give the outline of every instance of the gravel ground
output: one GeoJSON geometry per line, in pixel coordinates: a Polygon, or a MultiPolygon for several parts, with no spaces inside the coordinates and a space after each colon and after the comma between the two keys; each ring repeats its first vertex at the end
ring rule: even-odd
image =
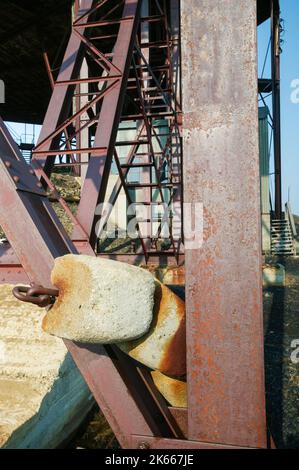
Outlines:
{"type": "Polygon", "coordinates": [[[67,448],[73,449],[75,448],[92,449],[119,449],[120,447],[109,425],[104,416],[101,412],[97,406],[95,406],[85,423],[78,432],[77,435],[67,448]]]}

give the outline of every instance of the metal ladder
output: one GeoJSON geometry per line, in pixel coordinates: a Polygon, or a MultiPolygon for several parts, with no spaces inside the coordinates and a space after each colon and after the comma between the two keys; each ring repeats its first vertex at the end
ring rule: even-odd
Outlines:
{"type": "MultiPolygon", "coordinates": [[[[172,161],[172,147],[176,138],[176,159],[181,160],[180,108],[175,97],[171,59],[172,46],[165,2],[154,1],[155,14],[140,18],[141,2],[127,0],[123,2],[83,0],[76,19],[65,55],[64,63],[58,76],[38,143],[33,152],[32,164],[44,187],[48,186],[52,170],[57,166],[78,168],[87,165],[86,176],[76,217],[77,222],[72,238],[76,242],[89,243],[92,250],[97,250],[97,240],[100,235],[95,229],[100,220],[104,227],[103,216],[97,214],[97,206],[105,201],[111,165],[114,159],[119,172],[119,180],[112,192],[117,195],[110,201],[114,207],[122,186],[130,204],[130,190],[143,190],[146,196],[144,200],[145,205],[151,203],[153,190],[158,190],[161,204],[165,203],[164,191],[169,192],[168,205],[180,200],[180,175],[181,161],[176,165],[172,161]],[[119,123],[124,120],[142,122],[143,132],[132,141],[117,142],[117,131],[119,123]],[[150,28],[157,24],[163,37],[162,41],[143,44],[137,31],[140,23],[150,28]],[[126,179],[131,169],[139,167],[148,170],[149,177],[146,183],[131,184],[126,179]],[[165,119],[168,125],[170,137],[163,146],[155,128],[156,119],[165,119]],[[158,48],[166,51],[154,65],[148,63],[143,51],[158,48]],[[117,151],[120,146],[130,148],[125,164],[119,160],[117,151]],[[171,174],[168,183],[161,182],[161,171],[166,164],[171,174]],[[80,134],[89,129],[90,138],[88,147],[81,145],[80,134]],[[89,74],[85,77],[79,74],[84,59],[89,67],[89,74]],[[137,153],[140,146],[147,146],[147,152],[137,153]],[[155,144],[160,146],[159,153],[154,150],[155,144]],[[88,155],[88,161],[81,160],[83,155],[88,155]],[[172,173],[174,166],[176,170],[176,181],[172,173]],[[140,157],[144,158],[142,163],[137,162],[140,157]],[[129,101],[130,109],[126,111],[129,101]]],[[[159,226],[156,237],[145,237],[139,229],[140,250],[146,263],[153,254],[159,256],[157,241],[160,237],[162,220],[158,220],[159,226]]],[[[171,248],[163,253],[179,261],[181,238],[174,240],[170,232],[171,248]]]]}

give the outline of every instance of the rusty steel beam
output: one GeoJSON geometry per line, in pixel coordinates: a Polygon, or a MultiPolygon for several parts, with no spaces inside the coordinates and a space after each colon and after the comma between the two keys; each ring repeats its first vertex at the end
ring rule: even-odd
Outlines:
{"type": "MultiPolygon", "coordinates": [[[[90,15],[106,2],[97,2],[89,0],[84,0],[78,13],[79,17],[74,21],[72,33],[62,66],[57,80],[37,146],[33,154],[33,162],[38,161],[47,175],[50,175],[54,165],[55,156],[59,154],[65,155],[69,153],[90,153],[90,161],[88,165],[77,216],[82,226],[89,235],[92,245],[96,246],[96,237],[93,229],[96,223],[95,212],[97,204],[104,199],[110,170],[125,91],[131,63],[134,44],[140,17],[141,0],[125,0],[121,19],[106,21],[119,25],[119,30],[113,50],[111,62],[89,39],[89,30],[103,24],[103,21],[89,22],[90,15]],[[100,101],[102,102],[100,112],[94,119],[98,124],[93,147],[88,149],[64,150],[59,150],[59,143],[62,133],[68,133],[68,126],[86,111],[100,101]],[[100,93],[95,93],[95,98],[89,100],[84,109],[78,111],[70,117],[72,101],[75,91],[85,51],[93,56],[93,60],[107,71],[102,77],[85,79],[87,83],[114,81],[100,93]]],[[[75,229],[73,239],[82,240],[82,234],[75,229]]],[[[36,172],[45,184],[44,179],[37,168],[36,172]]]]}
{"type": "MultiPolygon", "coordinates": [[[[163,268],[167,267],[171,269],[176,268],[182,269],[184,265],[184,255],[180,254],[178,261],[171,253],[164,252],[151,255],[147,261],[142,253],[138,254],[128,253],[124,254],[118,253],[104,253],[99,255],[101,258],[113,260],[138,266],[145,266],[147,263],[149,267],[163,268]]],[[[8,262],[5,252],[7,250],[12,250],[11,246],[7,242],[0,246],[0,285],[8,282],[14,284],[23,283],[28,284],[29,279],[23,267],[15,255],[15,253],[8,262]]],[[[94,252],[88,243],[74,242],[74,245],[79,253],[91,256],[93,256],[94,252]]],[[[184,285],[184,270],[179,278],[172,280],[171,285],[184,285]]]]}
{"type": "Polygon", "coordinates": [[[28,275],[27,275],[22,266],[18,265],[8,265],[3,263],[1,258],[0,273],[0,285],[7,284],[15,285],[19,284],[23,284],[28,285],[30,282],[28,275]]]}
{"type": "MultiPolygon", "coordinates": [[[[188,364],[188,410],[170,410],[148,379],[148,371],[138,369],[134,362],[113,347],[79,345],[66,341],[67,346],[123,448],[262,448],[267,446],[264,386],[261,275],[258,138],[255,38],[256,17],[255,0],[220,0],[211,6],[210,0],[184,0],[182,6],[184,121],[184,139],[186,159],[184,165],[185,203],[203,203],[205,223],[203,247],[185,249],[188,364]],[[234,94],[223,77],[236,75],[232,82],[239,84],[234,94]],[[196,81],[193,70],[198,70],[196,81]],[[215,32],[215,21],[219,27],[215,32]]],[[[94,147],[89,149],[63,150],[63,154],[90,153],[91,157],[79,211],[74,244],[69,240],[31,167],[27,167],[1,120],[0,147],[0,222],[15,251],[15,256],[6,244],[0,247],[1,262],[0,283],[4,266],[6,279],[23,276],[49,287],[51,270],[56,257],[68,253],[84,252],[94,256],[94,252],[84,235],[88,234],[94,247],[95,206],[104,199],[122,106],[139,19],[140,0],[125,0],[111,63],[90,41],[89,32],[94,27],[115,21],[108,18],[88,23],[91,11],[98,11],[100,3],[82,0],[80,17],[75,23],[63,65],[52,98],[34,159],[36,172],[45,184],[53,166],[61,132],[68,136],[72,103],[85,48],[110,68],[107,78],[97,77],[98,82],[116,80],[111,90],[106,88],[99,114],[94,147]]],[[[139,263],[144,258],[138,253],[122,255],[107,254],[103,256],[139,263]]],[[[155,252],[150,259],[159,264],[171,254],[155,252]]],[[[164,14],[142,20],[165,22],[164,14]]],[[[139,117],[146,122],[149,116],[142,107],[139,117]]],[[[82,110],[76,111],[72,118],[79,118],[82,110]]],[[[140,145],[140,140],[125,144],[140,145]]],[[[90,122],[98,118],[93,112],[90,122]]],[[[148,63],[144,70],[153,71],[148,63]]],[[[87,80],[93,86],[95,77],[87,80]]],[[[136,85],[140,95],[144,90],[136,85]]],[[[91,96],[91,108],[96,103],[91,96]]]]}
{"type": "MultiPolygon", "coordinates": [[[[79,2],[76,2],[75,15],[71,37],[60,73],[54,87],[53,94],[38,143],[33,153],[32,165],[45,187],[50,186],[49,177],[55,167],[69,167],[71,171],[79,173],[82,163],[86,172],[72,238],[75,243],[89,240],[92,247],[96,252],[99,235],[95,230],[99,220],[108,219],[110,212],[102,216],[96,213],[97,205],[104,201],[115,147],[122,146],[132,146],[127,159],[128,167],[123,172],[123,166],[119,164],[119,179],[113,191],[113,207],[122,188],[128,197],[130,187],[127,184],[128,173],[136,164],[136,153],[139,146],[145,145],[149,148],[144,162],[147,167],[144,171],[150,177],[147,185],[138,186],[139,196],[141,188],[145,204],[151,202],[153,192],[157,190],[163,203],[165,188],[169,194],[169,206],[180,200],[182,180],[181,175],[181,141],[178,124],[180,109],[176,98],[171,59],[172,51],[172,44],[167,3],[159,0],[155,1],[154,10],[160,14],[141,19],[141,29],[147,28],[150,33],[152,20],[161,22],[161,38],[165,36],[165,54],[161,56],[162,65],[151,67],[140,49],[139,33],[141,0],[125,0],[117,6],[110,0],[89,3],[85,0],[79,9],[79,2]],[[128,82],[133,80],[136,85],[130,99],[140,113],[146,135],[142,138],[137,130],[137,140],[126,142],[115,142],[120,122],[125,94],[129,92],[128,82]],[[168,116],[169,136],[166,145],[162,145],[160,140],[168,134],[157,136],[152,118],[165,118],[165,112],[149,113],[157,108],[169,110],[168,116]],[[97,35],[96,27],[113,24],[119,26],[118,33],[109,38],[109,45],[102,43],[97,35]],[[162,186],[160,179],[164,174],[163,169],[167,163],[169,171],[169,185],[162,186]],[[162,152],[154,152],[154,141],[160,146],[162,152]],[[111,12],[119,11],[119,18],[110,18],[111,12]],[[155,83],[155,87],[144,87],[144,83],[155,83]],[[108,13],[102,9],[103,5],[111,7],[108,13]],[[85,136],[85,148],[82,144],[83,131],[85,136]],[[80,87],[83,83],[85,87],[83,94],[80,87]],[[101,50],[103,44],[105,48],[105,53],[101,50]],[[131,76],[135,66],[135,76],[131,76]],[[135,58],[132,52],[135,45],[135,58]],[[145,81],[140,78],[149,76],[145,81]],[[82,61],[86,65],[81,69],[82,61]],[[60,163],[55,163],[59,156],[60,163]],[[151,96],[147,88],[151,88],[151,96]],[[80,96],[84,98],[81,103],[80,96]]],[[[144,259],[148,262],[153,255],[159,256],[157,244],[161,234],[161,227],[155,236],[148,236],[142,223],[139,237],[143,250],[144,259]]],[[[165,249],[167,260],[170,253],[178,262],[182,249],[181,239],[174,241],[170,226],[170,237],[173,250],[165,249]]],[[[136,120],[137,115],[126,115],[127,120],[136,120]]],[[[68,213],[66,204],[61,200],[63,206],[68,213]]]]}
{"type": "Polygon", "coordinates": [[[278,220],[282,218],[282,173],[281,150],[281,114],[280,71],[280,53],[281,55],[280,46],[281,48],[280,39],[280,8],[277,0],[271,0],[271,50],[272,62],[271,66],[272,70],[272,97],[273,119],[273,134],[275,177],[275,216],[278,220]]]}
{"type": "MultiPolygon", "coordinates": [[[[73,30],[70,38],[64,57],[57,81],[66,82],[65,84],[54,88],[38,141],[37,147],[46,139],[48,135],[55,131],[55,130],[64,120],[68,118],[71,108],[72,102],[71,97],[75,90],[66,84],[74,75],[79,73],[83,61],[84,47],[80,39],[73,30]]],[[[48,175],[50,174],[53,166],[53,160],[47,159],[45,155],[43,159],[39,159],[39,163],[41,164],[48,175]]],[[[81,5],[80,12],[85,12],[91,9],[91,8],[95,0],[82,0],[81,5]]],[[[33,154],[33,161],[35,157],[33,154]]]]}
{"type": "Polygon", "coordinates": [[[56,215],[46,195],[32,169],[28,166],[20,153],[15,147],[1,118],[0,119],[0,187],[1,225],[15,252],[32,282],[49,283],[48,272],[45,276],[41,266],[50,272],[53,266],[55,257],[72,252],[77,252],[56,215]]]}
{"type": "MultiPolygon", "coordinates": [[[[122,15],[122,19],[127,21],[121,21],[116,43],[114,47],[112,65],[121,73],[122,77],[115,88],[107,95],[103,101],[94,142],[95,147],[102,147],[107,149],[106,155],[102,156],[92,151],[87,171],[77,215],[78,219],[90,237],[91,245],[95,247],[96,241],[96,235],[94,230],[97,220],[95,217],[96,208],[99,203],[104,202],[117,134],[124,98],[124,94],[131,64],[134,44],[140,18],[141,0],[126,0],[122,15]]],[[[76,232],[72,238],[76,239],[76,232]]]]}
{"type": "MultiPolygon", "coordinates": [[[[133,435],[131,441],[131,448],[136,449],[147,450],[154,449],[167,450],[165,449],[174,450],[174,449],[187,450],[243,450],[247,447],[237,446],[233,446],[222,444],[218,444],[205,442],[201,442],[189,440],[177,439],[170,439],[155,437],[150,437],[139,435],[133,435]]],[[[188,454],[184,454],[187,460],[181,460],[181,464],[183,462],[186,464],[183,466],[188,466],[188,458],[188,454]]],[[[192,456],[189,456],[192,460],[192,456]]]]}
{"type": "MultiPolygon", "coordinates": [[[[55,258],[69,253],[78,254],[77,250],[65,232],[42,187],[32,168],[28,165],[12,143],[4,123],[0,119],[0,189],[0,223],[15,252],[4,250],[7,265],[13,261],[19,260],[31,282],[51,287],[50,277],[55,258]]],[[[157,390],[149,390],[132,360],[114,348],[97,345],[92,346],[65,341],[66,345],[115,434],[122,447],[130,448],[132,434],[144,434],[149,436],[162,435],[166,437],[177,437],[181,434],[173,416],[167,406],[156,399],[157,390]]]]}
{"type": "Polygon", "coordinates": [[[188,439],[204,443],[257,448],[265,448],[267,444],[265,402],[263,340],[261,228],[257,97],[256,0],[221,0],[214,2],[207,0],[183,0],[181,13],[182,37],[184,135],[184,202],[193,204],[202,203],[204,208],[204,245],[191,249],[185,246],[188,365],[188,439]]]}

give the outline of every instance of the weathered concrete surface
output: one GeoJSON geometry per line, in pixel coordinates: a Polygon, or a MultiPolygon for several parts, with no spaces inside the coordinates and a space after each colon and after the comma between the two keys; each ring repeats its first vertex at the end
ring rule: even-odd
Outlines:
{"type": "Polygon", "coordinates": [[[152,371],[151,375],[155,384],[157,388],[171,406],[178,408],[187,408],[187,385],[186,381],[172,378],[160,373],[159,371],[152,371]]]}
{"type": "Polygon", "coordinates": [[[84,419],[93,404],[93,400],[87,387],[61,340],[50,336],[42,332],[41,321],[45,311],[34,306],[17,301],[12,295],[12,286],[2,285],[0,289],[0,447],[11,448],[55,448],[68,438],[74,432],[84,419]]]}
{"type": "Polygon", "coordinates": [[[203,245],[189,249],[185,246],[188,367],[189,438],[209,442],[255,447],[267,446],[264,389],[262,311],[260,184],[258,130],[256,14],[256,0],[181,0],[184,155],[184,203],[203,204],[204,220],[203,245]]]}
{"type": "Polygon", "coordinates": [[[141,267],[150,271],[153,275],[155,277],[162,283],[166,285],[178,285],[185,286],[185,266],[171,267],[158,267],[154,265],[149,264],[141,267]]]}
{"type": "Polygon", "coordinates": [[[155,280],[150,273],[138,267],[115,261],[82,255],[73,255],[69,254],[56,259],[50,282],[59,289],[60,294],[54,305],[47,313],[42,324],[43,329],[50,334],[66,339],[83,343],[111,344],[138,339],[148,332],[153,320],[154,297],[156,288],[155,280]]]}
{"type": "Polygon", "coordinates": [[[285,267],[283,265],[276,263],[278,264],[270,264],[263,266],[263,287],[279,286],[283,287],[285,285],[286,279],[285,267]]]}
{"type": "Polygon", "coordinates": [[[129,341],[118,344],[120,349],[138,361],[150,368],[161,372],[172,377],[181,377],[186,375],[186,339],[185,316],[185,303],[169,288],[156,280],[155,299],[153,311],[153,321],[148,332],[136,341],[129,341]]]}

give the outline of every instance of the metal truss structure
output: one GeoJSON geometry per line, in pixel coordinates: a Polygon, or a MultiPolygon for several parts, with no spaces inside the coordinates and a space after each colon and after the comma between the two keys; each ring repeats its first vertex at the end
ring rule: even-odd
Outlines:
{"type": "MultiPolygon", "coordinates": [[[[141,252],[146,262],[158,253],[157,244],[161,231],[161,226],[151,237],[153,206],[163,205],[167,214],[169,206],[180,201],[181,167],[180,107],[176,98],[172,67],[172,38],[168,18],[166,3],[157,1],[152,4],[153,15],[140,18],[141,2],[99,2],[93,7],[93,1],[82,2],[78,16],[73,25],[73,30],[64,60],[68,67],[62,69],[56,82],[39,141],[33,155],[32,163],[44,186],[48,185],[50,176],[58,157],[60,161],[59,166],[76,168],[86,164],[87,168],[81,199],[76,217],[77,223],[72,237],[75,242],[88,242],[95,251],[102,230],[94,230],[100,217],[96,215],[98,205],[104,203],[110,171],[113,160],[119,172],[119,180],[116,184],[110,203],[113,207],[123,187],[130,205],[132,201],[130,190],[138,191],[139,205],[149,208],[143,219],[137,218],[141,252]],[[136,136],[133,140],[119,141],[116,134],[122,120],[135,122],[136,136]],[[148,37],[153,36],[154,29],[158,27],[160,39],[146,43],[142,42],[138,28],[140,22],[148,31],[148,37]],[[130,170],[142,169],[143,181],[129,182],[130,170]],[[155,122],[159,119],[165,120],[165,132],[158,134],[155,122]],[[87,131],[88,147],[83,147],[81,135],[87,131]],[[120,159],[118,154],[120,148],[128,150],[127,157],[120,159]],[[82,77],[82,63],[87,63],[86,76],[82,77]],[[150,65],[148,61],[156,49],[160,54],[153,58],[150,65]],[[67,155],[67,162],[61,163],[67,155]],[[158,196],[153,200],[154,192],[158,196]]],[[[164,255],[179,259],[180,235],[176,241],[169,233],[171,250],[165,250],[164,255]]],[[[108,212],[100,225],[103,230],[109,216],[108,212]]]]}
{"type": "MultiPolygon", "coordinates": [[[[69,253],[86,253],[95,257],[98,253],[98,238],[110,214],[98,214],[97,206],[105,201],[111,165],[117,168],[118,180],[109,199],[114,205],[122,188],[131,204],[133,190],[142,192],[138,202],[151,209],[153,204],[167,208],[176,204],[181,207],[184,194],[190,201],[202,191],[199,186],[182,189],[182,161],[181,106],[174,79],[173,54],[177,45],[169,20],[169,3],[165,0],[152,0],[148,16],[141,14],[142,0],[82,0],[76,3],[73,29],[57,81],[53,85],[53,92],[39,140],[33,154],[32,166],[27,165],[2,122],[0,137],[0,183],[1,225],[11,245],[1,250],[1,261],[6,270],[2,282],[33,282],[51,288],[50,275],[56,257],[69,253]],[[54,167],[71,167],[75,174],[87,170],[77,215],[73,215],[62,197],[56,192],[57,199],[73,222],[74,229],[71,241],[47,198],[47,189],[56,190],[50,179],[54,167]],[[137,135],[133,139],[119,140],[119,130],[123,121],[134,123],[137,135]],[[138,183],[130,180],[129,173],[138,167],[143,175],[138,183]],[[164,133],[157,130],[157,120],[163,120],[164,133]],[[120,157],[120,149],[127,149],[126,157],[120,157]]],[[[140,242],[135,253],[109,257],[130,262],[181,263],[182,255],[186,257],[187,354],[188,358],[187,380],[189,393],[188,409],[170,407],[155,388],[149,370],[111,346],[94,346],[65,342],[70,352],[122,447],[127,448],[167,448],[178,449],[267,447],[264,400],[261,324],[261,298],[259,288],[260,252],[258,248],[257,209],[258,190],[255,198],[248,198],[248,213],[252,212],[255,223],[250,223],[245,237],[236,224],[234,198],[220,203],[215,194],[210,197],[210,211],[229,211],[231,222],[236,228],[232,250],[218,267],[213,253],[225,253],[225,231],[207,242],[210,257],[207,264],[199,250],[183,254],[181,230],[174,236],[171,222],[167,249],[159,247],[164,218],[156,216],[157,228],[152,234],[147,228],[153,224],[153,211],[138,221],[137,229],[140,242]],[[242,317],[234,310],[235,320],[231,318],[230,307],[239,304],[240,296],[232,287],[225,270],[231,261],[237,273],[240,264],[234,254],[241,242],[252,250],[243,255],[244,263],[255,263],[245,276],[244,286],[251,287],[253,295],[242,293],[241,308],[242,317]],[[249,390],[253,382],[258,389],[242,398],[253,406],[243,406],[238,390],[249,390]],[[212,348],[223,344],[222,363],[213,358],[212,348]],[[239,352],[243,333],[248,331],[245,347],[239,352]],[[207,277],[199,289],[198,271],[207,277]],[[217,284],[216,297],[211,300],[213,281],[217,284]],[[229,362],[239,354],[242,360],[236,365],[229,362]],[[242,416],[239,424],[236,414],[239,408],[242,416]],[[247,371],[242,368],[243,362],[250,365],[247,371]],[[219,385],[219,376],[226,379],[219,385]],[[239,381],[235,384],[236,370],[239,381]],[[203,308],[198,316],[199,304],[203,308]]],[[[184,163],[185,180],[195,177],[199,161],[190,153],[188,161],[184,163]]],[[[217,188],[223,187],[223,176],[220,170],[214,182],[217,188]]],[[[230,1],[226,16],[233,17],[234,1],[230,1]]],[[[251,170],[248,155],[244,151],[243,166],[251,170]]],[[[192,134],[195,124],[187,119],[186,124],[192,134]]],[[[205,167],[207,180],[213,169],[205,167]]],[[[222,148],[216,163],[221,167],[222,148]]],[[[252,24],[256,25],[256,13],[252,13],[252,24]]],[[[250,186],[256,175],[252,170],[250,186]]],[[[240,57],[245,57],[244,50],[240,49],[240,57]]],[[[209,195],[209,182],[205,181],[209,195]]]]}
{"type": "Polygon", "coordinates": [[[269,48],[271,51],[271,78],[261,78],[259,81],[259,91],[261,99],[266,107],[265,97],[272,95],[272,116],[270,117],[273,134],[274,163],[275,179],[275,198],[273,210],[276,220],[282,219],[282,176],[281,153],[281,109],[280,102],[281,98],[280,89],[280,68],[281,46],[281,36],[282,28],[279,3],[275,0],[271,0],[270,4],[271,14],[271,23],[269,48]]]}

